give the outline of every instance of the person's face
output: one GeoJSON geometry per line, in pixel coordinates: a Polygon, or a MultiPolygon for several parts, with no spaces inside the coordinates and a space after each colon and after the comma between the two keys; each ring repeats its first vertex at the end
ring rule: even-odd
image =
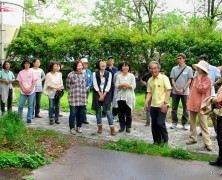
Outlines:
{"type": "Polygon", "coordinates": [[[154,63],[149,66],[149,70],[152,75],[154,78],[158,76],[160,70],[157,64],[154,63]]]}
{"type": "Polygon", "coordinates": [[[114,65],[114,60],[115,59],[111,58],[107,61],[108,66],[113,65],[114,65]]]}
{"type": "Polygon", "coordinates": [[[77,68],[76,66],[76,70],[77,72],[81,72],[83,69],[83,64],[82,63],[78,63],[77,68]]]}
{"type": "Polygon", "coordinates": [[[33,65],[35,66],[33,67],[39,68],[40,66],[40,61],[38,60],[36,60],[33,65]]]}
{"type": "Polygon", "coordinates": [[[83,63],[84,70],[85,69],[88,67],[89,63],[83,63]]]}
{"type": "Polygon", "coordinates": [[[99,65],[100,69],[101,70],[105,70],[106,66],[106,62],[105,61],[101,61],[99,65]]]}
{"type": "Polygon", "coordinates": [[[56,64],[54,64],[52,70],[53,72],[57,72],[58,70],[58,65],[56,64]]]}
{"type": "Polygon", "coordinates": [[[5,63],[5,70],[9,70],[10,68],[10,63],[6,62],[8,63],[5,63]]]}
{"type": "Polygon", "coordinates": [[[127,65],[123,65],[122,67],[122,71],[123,73],[127,73],[129,70],[129,66],[127,65]]]}
{"type": "Polygon", "coordinates": [[[25,62],[24,67],[25,69],[29,69],[30,67],[30,63],[29,62],[25,62]]]}
{"type": "Polygon", "coordinates": [[[204,71],[198,67],[196,68],[198,69],[196,69],[199,75],[200,74],[204,74],[204,71]]]}
{"type": "Polygon", "coordinates": [[[179,66],[180,65],[184,64],[185,60],[182,56],[178,56],[177,58],[179,66]]]}

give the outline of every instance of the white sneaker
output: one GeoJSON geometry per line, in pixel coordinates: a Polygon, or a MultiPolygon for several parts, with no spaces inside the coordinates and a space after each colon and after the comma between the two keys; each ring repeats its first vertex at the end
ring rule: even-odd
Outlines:
{"type": "Polygon", "coordinates": [[[183,125],[183,129],[182,127],[183,130],[188,130],[188,125],[187,124],[183,125]]]}
{"type": "Polygon", "coordinates": [[[77,127],[76,130],[76,132],[81,133],[82,133],[82,131],[80,127],[77,127]]]}
{"type": "Polygon", "coordinates": [[[174,129],[178,126],[177,125],[176,123],[172,123],[171,127],[170,128],[170,129],[174,129]]]}
{"type": "Polygon", "coordinates": [[[73,127],[70,131],[71,134],[76,135],[75,127],[74,129],[73,127]]]}

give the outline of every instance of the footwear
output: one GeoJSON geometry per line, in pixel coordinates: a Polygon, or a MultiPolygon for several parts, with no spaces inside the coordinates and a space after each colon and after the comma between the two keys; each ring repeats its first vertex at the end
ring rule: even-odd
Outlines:
{"type": "Polygon", "coordinates": [[[130,130],[130,128],[126,127],[126,132],[128,133],[132,132],[130,130]]]}
{"type": "Polygon", "coordinates": [[[209,164],[215,166],[222,166],[222,161],[217,160],[215,161],[209,161],[209,164]]]}
{"type": "Polygon", "coordinates": [[[116,133],[115,129],[113,125],[111,125],[110,128],[111,135],[116,135],[116,133]]]}
{"type": "Polygon", "coordinates": [[[41,116],[37,115],[34,116],[37,118],[43,118],[41,116]]]}
{"type": "Polygon", "coordinates": [[[147,121],[144,126],[150,126],[150,121],[147,121]]]}
{"type": "Polygon", "coordinates": [[[71,134],[76,135],[75,127],[74,129],[73,127],[70,131],[71,134]]]}
{"type": "Polygon", "coordinates": [[[186,124],[184,124],[182,129],[184,130],[188,130],[188,125],[186,124]]]}
{"type": "Polygon", "coordinates": [[[186,143],[187,145],[191,145],[197,143],[197,141],[192,141],[188,140],[186,143]]]}
{"type": "Polygon", "coordinates": [[[57,115],[60,117],[63,117],[63,115],[61,114],[57,115]]]}
{"type": "Polygon", "coordinates": [[[53,119],[50,119],[50,120],[49,124],[52,125],[54,124],[53,119]]]}
{"type": "Polygon", "coordinates": [[[85,124],[89,124],[89,122],[88,121],[84,121],[81,123],[85,124]]]}
{"type": "Polygon", "coordinates": [[[76,130],[77,133],[82,133],[82,131],[80,127],[77,127],[76,130]]]}
{"type": "Polygon", "coordinates": [[[56,120],[55,121],[56,124],[60,124],[59,120],[58,119],[56,120]]]}
{"type": "Polygon", "coordinates": [[[96,132],[101,133],[102,133],[102,124],[98,124],[98,131],[96,132]]]}
{"type": "Polygon", "coordinates": [[[205,145],[205,147],[208,151],[212,151],[212,147],[210,146],[205,145]]]}
{"type": "Polygon", "coordinates": [[[178,126],[177,125],[176,123],[172,123],[171,127],[170,128],[170,129],[174,129],[178,126]]]}
{"type": "Polygon", "coordinates": [[[31,119],[30,121],[28,118],[27,123],[31,123],[31,119]]]}
{"type": "Polygon", "coordinates": [[[125,130],[125,126],[121,126],[119,130],[119,132],[123,132],[125,130]]]}
{"type": "Polygon", "coordinates": [[[200,131],[199,136],[202,136],[202,132],[201,133],[200,131]]]}

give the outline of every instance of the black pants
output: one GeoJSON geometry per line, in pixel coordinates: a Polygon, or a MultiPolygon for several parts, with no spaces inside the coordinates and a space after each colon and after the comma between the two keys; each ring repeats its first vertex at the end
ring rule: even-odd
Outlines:
{"type": "Polygon", "coordinates": [[[126,126],[127,128],[131,128],[132,120],[131,112],[131,108],[126,104],[126,101],[123,101],[121,100],[117,102],[118,104],[118,115],[120,127],[124,127],[126,126]]]}
{"type": "MultiPolygon", "coordinates": [[[[9,89],[7,103],[7,110],[10,111],[12,110],[12,89],[9,89]]],[[[1,102],[1,110],[4,114],[5,110],[5,103],[3,103],[2,99],[1,102]]]]}
{"type": "Polygon", "coordinates": [[[154,143],[167,143],[168,141],[168,134],[165,122],[166,114],[168,113],[163,113],[159,107],[152,107],[151,105],[151,124],[152,132],[154,143]]]}
{"type": "Polygon", "coordinates": [[[35,106],[33,104],[33,116],[35,113],[35,116],[39,115],[40,112],[40,108],[41,102],[40,103],[42,92],[35,92],[35,98],[34,102],[35,106]]]}
{"type": "Polygon", "coordinates": [[[222,161],[222,116],[218,117],[217,118],[217,139],[219,148],[219,152],[218,159],[220,161],[222,161]]]}

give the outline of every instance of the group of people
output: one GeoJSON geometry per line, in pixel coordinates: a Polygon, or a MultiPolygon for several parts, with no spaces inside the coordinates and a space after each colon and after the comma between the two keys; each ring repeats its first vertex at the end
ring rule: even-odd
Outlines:
{"type": "MultiPolygon", "coordinates": [[[[165,75],[160,73],[161,67],[157,61],[150,62],[148,67],[149,73],[144,76],[141,81],[146,87],[146,97],[144,105],[147,120],[145,126],[151,126],[154,144],[168,144],[168,132],[166,127],[165,120],[169,106],[169,98],[172,97],[172,122],[171,129],[176,129],[178,122],[178,106],[181,99],[183,110],[181,121],[183,129],[187,130],[187,123],[190,115],[190,135],[186,144],[191,145],[197,142],[196,118],[199,117],[201,133],[203,137],[204,145],[208,151],[212,151],[212,146],[209,133],[207,119],[207,115],[200,112],[202,104],[206,98],[213,95],[212,105],[221,108],[222,95],[216,97],[214,86],[219,80],[215,83],[216,79],[221,77],[219,69],[209,64],[207,55],[201,55],[198,63],[191,66],[197,71],[193,74],[192,68],[185,63],[186,55],[182,53],[177,56],[178,65],[172,68],[170,75],[171,80],[165,75]]],[[[107,118],[111,135],[116,135],[116,132],[113,121],[115,116],[118,116],[119,126],[119,133],[125,131],[129,134],[132,124],[132,117],[131,112],[135,103],[135,94],[136,82],[135,77],[131,72],[131,66],[129,62],[124,61],[119,64],[118,68],[114,66],[114,59],[111,55],[107,60],[100,60],[96,62],[96,67],[97,71],[92,73],[88,68],[89,63],[86,58],[74,61],[73,65],[73,69],[68,75],[66,79],[66,88],[68,92],[68,102],[70,110],[69,121],[70,134],[82,133],[82,123],[88,124],[86,106],[88,102],[88,96],[91,88],[93,90],[92,103],[92,108],[96,113],[96,119],[98,128],[97,133],[103,133],[103,125],[102,118],[104,113],[107,118]]],[[[28,99],[28,110],[26,118],[27,123],[31,123],[33,117],[40,118],[40,106],[42,91],[48,96],[49,103],[48,116],[50,125],[56,124],[60,124],[59,118],[60,100],[63,94],[64,87],[62,77],[60,70],[61,66],[58,62],[50,62],[49,67],[49,72],[45,75],[44,71],[40,68],[40,59],[35,59],[32,63],[28,60],[24,60],[21,65],[23,69],[18,73],[17,80],[21,88],[18,109],[18,114],[22,117],[25,103],[28,99]]],[[[15,80],[15,76],[10,70],[11,65],[9,61],[5,61],[3,65],[3,69],[0,73],[1,91],[1,109],[3,114],[5,111],[5,102],[7,101],[7,109],[12,111],[12,101],[15,97],[12,84],[15,80]]],[[[209,164],[222,166],[222,143],[221,122],[222,114],[221,116],[212,118],[213,123],[218,140],[219,148],[219,155],[218,160],[209,164]]]]}
{"type": "MultiPolygon", "coordinates": [[[[161,65],[155,61],[149,63],[149,69],[150,77],[146,74],[141,80],[142,84],[147,85],[147,93],[144,108],[148,115],[146,125],[150,125],[150,118],[151,120],[151,126],[154,144],[168,143],[168,134],[165,122],[168,106],[169,108],[169,98],[172,97],[172,113],[171,111],[172,122],[171,129],[176,129],[178,122],[178,106],[181,99],[183,110],[181,121],[183,129],[187,131],[187,123],[190,115],[190,134],[187,143],[185,144],[190,145],[197,143],[196,117],[199,116],[200,124],[201,136],[203,136],[204,147],[209,151],[212,151],[212,145],[207,121],[208,117],[205,107],[203,105],[208,97],[212,97],[212,101],[210,101],[210,106],[213,108],[217,107],[221,108],[222,106],[221,102],[222,98],[222,95],[219,90],[216,96],[214,87],[216,78],[221,78],[221,73],[220,68],[218,68],[209,64],[209,60],[207,55],[200,55],[198,64],[193,64],[192,67],[196,70],[194,74],[191,67],[187,66],[185,63],[186,56],[182,53],[177,56],[178,65],[172,68],[170,75],[171,83],[168,77],[160,73],[161,65]],[[145,78],[149,79],[147,82],[143,82],[145,78]]],[[[219,148],[219,156],[217,160],[209,163],[212,165],[222,166],[222,141],[221,124],[219,121],[222,117],[222,113],[221,116],[210,116],[212,120],[217,137],[219,148]]],[[[222,81],[220,79],[216,82],[222,81]]]]}

